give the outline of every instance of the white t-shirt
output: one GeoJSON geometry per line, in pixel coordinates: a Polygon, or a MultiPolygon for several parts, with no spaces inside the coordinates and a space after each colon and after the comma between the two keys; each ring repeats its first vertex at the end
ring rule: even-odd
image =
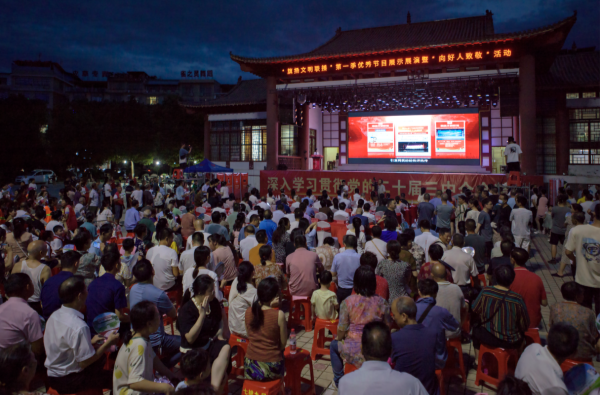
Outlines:
{"type": "Polygon", "coordinates": [[[593,201],[585,201],[580,204],[583,210],[584,215],[585,213],[585,218],[586,224],[590,222],[591,218],[590,214],[588,212],[591,208],[594,203],[593,201]]]}
{"type": "Polygon", "coordinates": [[[580,225],[571,229],[568,240],[565,245],[566,250],[574,252],[576,259],[577,270],[575,280],[579,284],[595,288],[600,288],[600,227],[596,227],[591,225],[580,225]]]}
{"type": "Polygon", "coordinates": [[[75,206],[74,211],[75,209],[76,218],[80,219],[79,218],[85,215],[85,207],[83,204],[79,203],[78,202],[75,206]]]}
{"type": "Polygon", "coordinates": [[[141,190],[134,190],[131,194],[133,200],[137,200],[140,206],[140,208],[143,204],[143,191],[141,190]]]}
{"type": "MultiPolygon", "coordinates": [[[[192,249],[193,245],[193,234],[189,236],[186,243],[186,250],[188,250],[192,249]]],[[[209,243],[208,238],[210,235],[209,233],[203,232],[202,232],[204,236],[204,246],[205,246],[209,247],[209,243]]],[[[195,230],[194,234],[196,232],[195,230]]]]}
{"type": "Polygon", "coordinates": [[[106,183],[103,188],[104,190],[104,196],[108,198],[110,198],[112,193],[111,186],[109,183],[106,183]]]}
{"type": "Polygon", "coordinates": [[[97,217],[97,226],[101,226],[106,223],[109,217],[113,217],[113,214],[111,210],[107,208],[105,208],[97,217]]]}
{"type": "Polygon", "coordinates": [[[568,391],[563,379],[563,373],[561,367],[550,353],[547,347],[543,347],[539,344],[533,343],[525,349],[518,361],[515,372],[515,377],[526,382],[534,394],[551,395],[567,395],[568,391]]]}
{"type": "Polygon", "coordinates": [[[228,301],[229,305],[229,309],[228,318],[229,328],[231,331],[243,336],[247,336],[245,324],[245,314],[248,308],[250,308],[253,303],[257,298],[257,290],[252,284],[247,284],[247,290],[242,294],[237,292],[238,279],[236,278],[232,283],[228,301]]]}
{"type": "MultiPolygon", "coordinates": [[[[440,240],[429,232],[425,232],[420,235],[415,237],[414,242],[420,246],[425,252],[425,259],[424,263],[431,261],[428,254],[429,246],[432,244],[440,240]]],[[[444,250],[446,250],[445,246],[440,242],[440,246],[442,246],[444,250]]]]}
{"type": "Polygon", "coordinates": [[[93,207],[98,207],[99,205],[99,196],[97,191],[93,189],[91,189],[89,194],[90,206],[93,207]]]}
{"type": "MultiPolygon", "coordinates": [[[[196,265],[194,258],[194,254],[195,250],[198,247],[192,247],[192,248],[183,252],[180,257],[180,266],[181,266],[184,273],[188,270],[195,267],[196,265]]],[[[192,238],[188,237],[188,240],[192,238]]]]}
{"type": "Polygon", "coordinates": [[[374,238],[367,242],[365,246],[365,251],[371,252],[375,254],[379,263],[380,262],[388,257],[387,248],[387,243],[380,239],[374,238]]]}
{"type": "Polygon", "coordinates": [[[215,282],[215,288],[214,286],[216,300],[222,301],[223,296],[219,288],[219,281],[216,273],[210,270],[206,269],[199,269],[196,277],[193,278],[193,274],[195,267],[187,270],[183,276],[182,281],[182,286],[184,292],[192,286],[193,282],[197,276],[205,274],[210,276],[215,282]]]}
{"type": "Polygon", "coordinates": [[[514,236],[529,237],[530,233],[529,228],[529,224],[532,220],[532,212],[525,208],[518,208],[512,210],[510,214],[509,220],[511,221],[511,226],[512,232],[514,236]]]}
{"type": "MultiPolygon", "coordinates": [[[[357,252],[362,255],[365,251],[366,237],[364,232],[359,232],[359,236],[357,240],[357,252]]],[[[351,230],[347,230],[346,236],[347,235],[355,235],[355,230],[353,229],[351,230]]]]}
{"type": "Polygon", "coordinates": [[[141,395],[142,392],[131,390],[130,384],[138,383],[143,380],[154,381],[153,368],[153,364],[155,355],[151,343],[144,338],[136,337],[131,340],[128,344],[123,344],[119,351],[115,362],[113,378],[113,393],[116,394],[124,393],[130,395],[141,395]]]}
{"type": "Polygon", "coordinates": [[[519,162],[519,156],[522,152],[520,146],[515,143],[512,143],[507,145],[505,149],[504,154],[506,157],[506,162],[509,163],[515,162],[519,162]]]}
{"type": "Polygon", "coordinates": [[[181,270],[178,259],[177,252],[168,246],[160,245],[151,248],[147,253],[146,257],[152,264],[155,272],[155,276],[153,282],[154,286],[164,291],[174,286],[176,280],[172,270],[173,267],[177,267],[181,270]]]}

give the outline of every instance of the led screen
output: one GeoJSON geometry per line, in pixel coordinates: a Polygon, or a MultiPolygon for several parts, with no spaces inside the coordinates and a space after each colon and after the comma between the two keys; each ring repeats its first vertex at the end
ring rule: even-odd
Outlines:
{"type": "Polygon", "coordinates": [[[381,113],[376,116],[364,113],[350,113],[349,118],[349,164],[377,164],[404,163],[446,165],[480,165],[480,147],[479,118],[476,108],[474,111],[464,110],[457,112],[450,110],[446,113],[412,112],[407,115],[396,115],[399,113],[381,113]]]}

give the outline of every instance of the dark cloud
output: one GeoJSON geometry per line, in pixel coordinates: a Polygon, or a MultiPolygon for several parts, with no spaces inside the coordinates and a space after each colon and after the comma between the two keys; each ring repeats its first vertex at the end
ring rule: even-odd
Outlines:
{"type": "Polygon", "coordinates": [[[351,29],[405,23],[407,10],[411,12],[413,22],[443,19],[484,14],[487,8],[493,11],[496,32],[508,32],[535,28],[561,20],[578,10],[578,20],[565,43],[568,48],[575,41],[579,47],[600,45],[600,22],[597,0],[570,0],[528,1],[506,0],[499,2],[470,0],[464,1],[343,1],[339,0],[292,2],[226,0],[180,1],[125,1],[105,0],[101,2],[71,1],[29,1],[0,0],[0,70],[8,72],[12,59],[37,59],[41,52],[42,59],[60,62],[66,70],[105,70],[117,72],[139,70],[165,78],[178,78],[180,70],[212,69],[218,81],[231,84],[240,75],[250,79],[250,74],[241,72],[238,65],[230,60],[229,53],[258,57],[295,54],[310,51],[333,37],[336,28],[351,29]]]}

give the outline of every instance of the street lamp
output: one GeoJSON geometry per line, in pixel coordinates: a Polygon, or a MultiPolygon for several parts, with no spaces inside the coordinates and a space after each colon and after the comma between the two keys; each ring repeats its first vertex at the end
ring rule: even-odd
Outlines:
{"type": "Polygon", "coordinates": [[[127,160],[124,160],[123,163],[126,164],[127,164],[127,160]]]}
{"type": "Polygon", "coordinates": [[[157,160],[156,165],[160,165],[160,161],[158,161],[157,160]]]}

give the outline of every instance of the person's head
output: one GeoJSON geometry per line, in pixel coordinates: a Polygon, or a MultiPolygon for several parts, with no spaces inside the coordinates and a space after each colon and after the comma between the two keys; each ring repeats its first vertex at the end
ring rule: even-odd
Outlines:
{"type": "Polygon", "coordinates": [[[168,227],[166,227],[161,230],[159,234],[159,241],[165,245],[169,246],[173,243],[174,233],[172,229],[168,227]]]}
{"type": "Polygon", "coordinates": [[[489,212],[490,211],[491,211],[493,207],[493,203],[491,199],[487,198],[486,198],[482,200],[482,205],[485,210],[489,212]]]}
{"type": "Polygon", "coordinates": [[[429,231],[431,227],[431,224],[429,220],[425,219],[419,221],[418,225],[422,232],[429,231]]]}
{"type": "Polygon", "coordinates": [[[139,283],[152,282],[154,271],[151,262],[146,259],[140,259],[135,265],[132,271],[132,273],[135,278],[139,283]]]}
{"type": "Polygon", "coordinates": [[[437,295],[439,288],[437,282],[431,279],[424,279],[426,280],[419,281],[418,284],[418,289],[419,295],[423,298],[427,297],[431,297],[435,298],[437,295]]]}
{"type": "Polygon", "coordinates": [[[102,241],[109,241],[112,236],[113,231],[113,227],[110,223],[105,223],[100,227],[99,232],[99,236],[102,241]]]}
{"type": "Polygon", "coordinates": [[[571,219],[574,225],[583,225],[585,222],[585,214],[582,212],[576,212],[572,214],[572,218],[571,219]]]}
{"type": "Polygon", "coordinates": [[[28,392],[30,383],[35,375],[37,367],[37,361],[36,357],[32,351],[29,343],[24,341],[0,350],[0,392],[7,394],[15,394],[21,392],[28,392]]]}
{"type": "Polygon", "coordinates": [[[332,274],[330,271],[326,270],[324,270],[321,274],[319,281],[320,284],[325,287],[328,288],[332,281],[332,274]]]}
{"type": "Polygon", "coordinates": [[[547,340],[548,344],[547,347],[550,352],[557,361],[559,365],[574,354],[577,350],[579,341],[579,334],[576,328],[564,322],[554,323],[549,330],[547,340]]]}
{"type": "Polygon", "coordinates": [[[449,228],[441,228],[439,229],[438,230],[439,238],[444,244],[449,245],[450,241],[452,236],[451,231],[449,228]]]}
{"type": "Polygon", "coordinates": [[[13,234],[16,240],[20,240],[21,236],[26,232],[27,232],[28,226],[26,222],[23,218],[15,218],[13,221],[13,234]]]}
{"type": "Polygon", "coordinates": [[[211,365],[210,360],[210,356],[206,350],[199,348],[195,349],[192,349],[182,355],[180,363],[181,371],[185,379],[189,381],[201,381],[207,378],[210,374],[211,365]]]}
{"type": "Polygon", "coordinates": [[[398,226],[398,222],[396,218],[394,217],[386,217],[384,222],[385,228],[385,230],[390,231],[396,231],[396,230],[398,226]]]}
{"type": "Polygon", "coordinates": [[[273,214],[271,210],[265,210],[264,213],[264,218],[267,220],[272,220],[273,214]]]}
{"type": "Polygon", "coordinates": [[[455,233],[453,237],[452,238],[452,243],[453,247],[463,248],[464,246],[464,237],[463,235],[459,233],[455,233]]]}
{"type": "Polygon", "coordinates": [[[132,337],[137,334],[147,339],[152,334],[156,332],[160,326],[160,321],[162,317],[154,303],[148,300],[144,300],[135,304],[130,310],[129,316],[133,332],[125,332],[123,339],[124,344],[128,344],[132,337]]]}
{"type": "Polygon", "coordinates": [[[366,324],[363,329],[361,340],[361,351],[366,361],[378,361],[387,362],[391,355],[392,351],[392,343],[391,332],[388,326],[384,322],[378,321],[373,321],[366,324]]]}
{"type": "Polygon", "coordinates": [[[357,217],[353,217],[352,221],[352,225],[354,229],[354,232],[357,239],[361,236],[360,235],[362,223],[361,219],[357,217]]]}
{"type": "Polygon", "coordinates": [[[59,298],[62,304],[73,308],[80,311],[85,307],[85,303],[87,296],[87,289],[83,277],[75,275],[63,281],[59,288],[59,298]]]}
{"type": "Polygon", "coordinates": [[[517,247],[514,247],[510,253],[511,261],[514,265],[516,265],[520,267],[525,267],[526,263],[529,259],[529,253],[525,249],[517,247]]]}
{"type": "Polygon", "coordinates": [[[259,215],[255,214],[254,214],[250,216],[250,219],[249,224],[254,225],[252,226],[258,227],[260,223],[260,219],[259,215]]]}
{"type": "Polygon", "coordinates": [[[570,281],[562,284],[561,289],[561,293],[564,300],[574,302],[578,302],[582,294],[582,288],[574,281],[570,281]]]}
{"type": "Polygon", "coordinates": [[[248,288],[248,283],[252,284],[252,279],[254,272],[254,267],[249,261],[244,261],[239,264],[238,269],[238,275],[237,280],[238,278],[237,290],[240,295],[246,292],[248,288]]]}
{"type": "Polygon", "coordinates": [[[372,267],[365,265],[361,265],[356,270],[354,274],[353,282],[354,286],[353,286],[355,293],[366,297],[370,297],[375,295],[376,285],[376,278],[375,273],[372,267]]]}
{"type": "Polygon", "coordinates": [[[286,217],[282,217],[279,221],[276,229],[273,233],[272,238],[272,242],[274,245],[279,244],[281,243],[283,239],[285,234],[286,234],[290,227],[290,222],[288,218],[286,217]]]}
{"type": "Polygon", "coordinates": [[[439,244],[435,243],[436,244],[431,244],[428,250],[429,257],[431,262],[439,262],[443,256],[444,252],[444,250],[439,244]]]}
{"type": "Polygon", "coordinates": [[[365,203],[363,206],[363,210],[365,213],[369,213],[369,212],[371,208],[371,204],[369,203],[365,203]]]}
{"type": "Polygon", "coordinates": [[[200,231],[197,231],[192,234],[192,245],[195,246],[203,246],[205,241],[204,237],[204,233],[200,231]]]}
{"type": "Polygon", "coordinates": [[[41,206],[36,206],[35,211],[35,217],[39,220],[41,220],[45,219],[46,215],[46,213],[43,207],[41,206]]]}
{"type": "Polygon", "coordinates": [[[497,267],[494,271],[494,276],[496,280],[497,284],[503,287],[508,288],[510,287],[514,280],[515,276],[514,268],[511,266],[504,265],[497,267]]]}
{"type": "Polygon", "coordinates": [[[5,292],[8,297],[19,297],[26,300],[33,296],[34,292],[34,287],[32,282],[29,276],[25,273],[14,273],[9,276],[4,285],[5,292]]]}
{"type": "Polygon", "coordinates": [[[76,272],[80,262],[81,254],[75,251],[66,251],[61,257],[61,268],[64,272],[66,270],[76,272]]]}
{"type": "Polygon", "coordinates": [[[197,275],[199,268],[207,266],[210,261],[211,249],[206,246],[202,245],[197,247],[194,251],[194,255],[195,269],[193,273],[194,278],[197,275]]]}
{"type": "Polygon", "coordinates": [[[56,225],[55,227],[54,225],[53,231],[54,235],[55,235],[60,238],[61,238],[65,235],[65,231],[62,225],[56,225]]]}
{"type": "Polygon", "coordinates": [[[469,234],[474,233],[476,228],[476,224],[474,220],[472,219],[467,219],[465,222],[465,229],[469,234]]]}
{"type": "Polygon", "coordinates": [[[515,246],[514,247],[514,242],[512,242],[508,240],[503,240],[500,245],[501,251],[504,257],[507,257],[511,255],[511,253],[515,246]]]}
{"type": "Polygon", "coordinates": [[[430,201],[430,194],[428,193],[424,193],[423,196],[424,201],[428,201],[426,202],[430,201]]]}
{"type": "Polygon", "coordinates": [[[397,325],[401,328],[412,323],[416,323],[417,308],[416,304],[413,299],[407,296],[402,296],[393,301],[391,310],[392,316],[397,325]]]}
{"type": "Polygon", "coordinates": [[[323,245],[327,245],[331,247],[334,247],[335,245],[335,239],[334,241],[333,237],[326,237],[323,241],[323,245]]]}
{"type": "Polygon", "coordinates": [[[271,261],[270,260],[272,256],[272,247],[266,244],[259,248],[259,255],[262,267],[263,266],[265,266],[267,261],[271,261]]]}
{"type": "Polygon", "coordinates": [[[360,260],[360,265],[363,266],[368,266],[375,270],[377,266],[378,262],[377,257],[374,253],[369,251],[366,251],[361,255],[360,260]]]}
{"type": "Polygon", "coordinates": [[[254,236],[256,231],[256,228],[252,226],[246,226],[245,225],[244,230],[245,237],[254,236]]]}
{"type": "Polygon", "coordinates": [[[184,291],[184,295],[182,301],[182,305],[185,305],[191,299],[192,295],[201,299],[207,298],[209,302],[213,300],[215,296],[215,285],[214,281],[212,277],[206,274],[202,274],[195,278],[190,289],[184,291]]]}
{"type": "Polygon", "coordinates": [[[356,252],[358,246],[357,241],[358,240],[356,236],[351,234],[348,234],[343,237],[343,242],[346,249],[354,249],[356,252]]]}
{"type": "Polygon", "coordinates": [[[134,229],[134,233],[138,239],[142,239],[146,237],[148,229],[146,225],[138,223],[135,227],[134,229]]]}
{"type": "Polygon", "coordinates": [[[105,250],[101,258],[101,264],[107,273],[119,272],[121,266],[120,257],[118,250],[114,250],[105,250]]]}
{"type": "Polygon", "coordinates": [[[219,224],[221,221],[221,213],[217,211],[213,211],[211,215],[211,219],[213,224],[219,224]]]}
{"type": "Polygon", "coordinates": [[[502,381],[498,385],[498,389],[495,395],[532,395],[532,392],[528,385],[525,381],[518,379],[511,375],[506,375],[502,381]]]}
{"type": "Polygon", "coordinates": [[[268,240],[268,236],[267,235],[266,230],[262,229],[256,232],[256,241],[260,244],[266,244],[268,240]]]}
{"type": "Polygon", "coordinates": [[[346,209],[346,204],[344,202],[340,202],[342,203],[339,203],[339,209],[343,211],[346,209]]]}
{"type": "Polygon", "coordinates": [[[280,290],[278,282],[274,277],[267,277],[258,284],[257,291],[257,297],[251,307],[252,317],[251,322],[246,324],[252,329],[256,331],[260,329],[264,322],[264,314],[261,307],[264,306],[270,306],[279,296],[280,290]]]}
{"type": "Polygon", "coordinates": [[[392,199],[390,199],[387,204],[387,208],[391,211],[394,211],[397,205],[396,200],[392,199]]]}
{"type": "Polygon", "coordinates": [[[30,243],[27,248],[27,252],[30,258],[39,261],[42,257],[46,257],[48,252],[48,246],[43,240],[37,240],[30,243]]]}
{"type": "MultiPolygon", "coordinates": [[[[136,199],[132,199],[132,207],[135,208],[139,207],[139,203],[136,199]]],[[[139,185],[136,185],[136,189],[140,190],[139,189],[139,185]]]]}

